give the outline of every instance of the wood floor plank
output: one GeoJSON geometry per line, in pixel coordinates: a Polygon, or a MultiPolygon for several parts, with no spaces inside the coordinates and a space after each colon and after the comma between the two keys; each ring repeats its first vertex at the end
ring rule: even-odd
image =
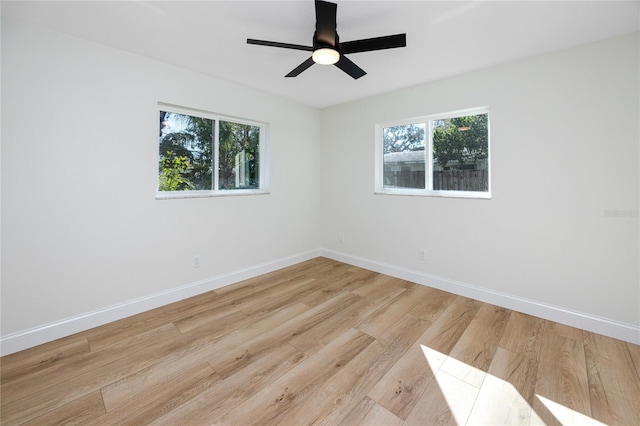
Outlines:
{"type": "Polygon", "coordinates": [[[541,344],[544,327],[544,320],[528,315],[516,312],[511,312],[505,330],[504,334],[499,344],[499,346],[511,352],[524,355],[537,360],[541,344]]]}
{"type": "Polygon", "coordinates": [[[338,425],[342,426],[364,425],[364,420],[367,415],[373,408],[377,403],[373,400],[365,396],[338,425]]]}
{"type": "MultiPolygon", "coordinates": [[[[28,398],[32,399],[33,395],[43,390],[54,386],[88,372],[94,372],[102,367],[120,359],[127,357],[128,353],[116,350],[89,352],[65,361],[56,366],[38,371],[7,383],[1,386],[2,396],[2,408],[21,399],[28,398]]],[[[157,339],[174,338],[180,335],[178,331],[171,323],[166,325],[134,337],[134,341],[127,347],[133,352],[143,349],[154,343],[157,339]]]]}
{"type": "Polygon", "coordinates": [[[603,423],[610,424],[640,424],[640,383],[637,378],[636,368],[626,343],[621,341],[590,332],[583,331],[584,343],[591,407],[593,418],[603,423]]]}
{"type": "Polygon", "coordinates": [[[480,303],[451,303],[437,318],[436,322],[432,324],[406,353],[373,388],[369,395],[381,405],[402,419],[406,419],[434,378],[436,373],[481,307],[480,303]]]}
{"type": "Polygon", "coordinates": [[[111,395],[116,395],[119,400],[128,400],[135,397],[139,393],[149,392],[158,382],[168,382],[193,366],[205,363],[223,347],[230,337],[247,336],[246,331],[258,333],[268,328],[271,324],[278,323],[294,316],[307,309],[305,306],[297,305],[285,310],[276,311],[259,319],[262,328],[248,327],[253,319],[239,311],[233,312],[223,318],[217,318],[208,326],[203,325],[181,335],[180,339],[182,343],[178,349],[157,359],[155,363],[146,368],[119,380],[104,388],[105,400],[110,407],[113,403],[111,395]],[[236,329],[241,328],[242,333],[236,329]],[[244,324],[247,328],[242,328],[244,324]]]}
{"type": "Polygon", "coordinates": [[[419,343],[435,351],[448,355],[454,347],[482,306],[482,303],[475,301],[469,299],[469,303],[453,303],[447,307],[420,339],[419,343]]]}
{"type": "MultiPolygon", "coordinates": [[[[434,369],[426,358],[422,345],[415,342],[403,356],[383,377],[367,395],[400,419],[406,419],[408,415],[424,392],[427,387],[434,378],[439,366],[434,369]]],[[[447,356],[443,355],[440,359],[440,366],[447,356]]]]}
{"type": "Polygon", "coordinates": [[[348,308],[362,297],[349,293],[338,295],[338,296],[320,305],[306,310],[288,321],[275,325],[250,338],[246,337],[241,341],[234,339],[233,345],[219,344],[217,354],[208,361],[224,379],[240,369],[255,357],[261,355],[318,325],[322,323],[348,308]]]}
{"type": "Polygon", "coordinates": [[[502,425],[530,425],[532,410],[531,405],[533,401],[537,374],[537,360],[524,354],[511,352],[499,347],[492,362],[487,375],[481,386],[476,402],[468,420],[469,424],[502,425]],[[492,409],[487,410],[490,405],[492,409]]]}
{"type": "Polygon", "coordinates": [[[286,342],[286,335],[291,332],[282,325],[306,313],[311,308],[300,303],[296,303],[270,314],[255,318],[250,324],[235,332],[226,335],[216,341],[215,347],[210,348],[208,361],[221,377],[226,378],[240,370],[255,358],[279,346],[282,342],[286,342]]]}
{"type": "Polygon", "coordinates": [[[95,352],[128,344],[129,339],[133,336],[142,335],[145,333],[163,326],[179,319],[209,308],[213,302],[213,304],[219,305],[219,296],[212,292],[208,292],[199,296],[183,300],[170,305],[152,310],[117,321],[105,325],[79,334],[88,338],[91,349],[95,352]]]}
{"type": "Polygon", "coordinates": [[[106,412],[100,391],[94,391],[88,394],[59,407],[46,412],[40,416],[30,420],[28,424],[39,425],[74,425],[83,426],[105,414],[106,412]]]}
{"type": "Polygon", "coordinates": [[[430,325],[426,320],[411,316],[406,316],[395,324],[382,336],[357,355],[339,374],[332,377],[317,388],[316,395],[322,395],[314,404],[306,405],[299,405],[289,411],[281,420],[286,423],[299,422],[306,424],[318,423],[328,425],[339,423],[365,396],[406,351],[417,338],[430,325]]]}
{"type": "Polygon", "coordinates": [[[275,283],[272,282],[265,286],[257,286],[248,293],[244,287],[239,287],[236,291],[224,293],[220,296],[220,301],[249,314],[251,314],[259,311],[262,302],[277,300],[277,295],[285,293],[295,287],[296,283],[302,282],[305,285],[316,280],[312,278],[301,277],[288,280],[281,280],[275,283]]]}
{"type": "Polygon", "coordinates": [[[304,277],[318,277],[326,274],[330,274],[332,270],[340,269],[339,270],[345,269],[349,266],[320,257],[318,257],[292,266],[274,271],[213,290],[216,294],[238,299],[254,294],[257,289],[261,289],[275,285],[287,281],[295,280],[304,277]]]}
{"type": "Polygon", "coordinates": [[[403,420],[395,416],[395,415],[379,405],[374,401],[368,398],[364,398],[349,414],[349,415],[338,424],[345,426],[357,425],[388,426],[399,426],[403,424],[403,420]]]}
{"type": "Polygon", "coordinates": [[[354,271],[350,269],[345,269],[340,275],[328,276],[324,276],[318,279],[316,283],[317,290],[299,299],[300,302],[312,306],[318,305],[340,293],[351,292],[364,296],[358,292],[364,282],[365,284],[364,288],[376,290],[378,287],[375,283],[380,274],[369,271],[354,271]]]}
{"type": "Polygon", "coordinates": [[[228,291],[218,294],[218,290],[209,292],[183,300],[167,306],[151,310],[80,334],[82,336],[87,335],[93,352],[120,345],[122,340],[128,340],[131,336],[140,334],[171,322],[180,323],[183,332],[198,325],[188,326],[190,321],[196,322],[201,318],[208,316],[213,312],[221,316],[236,308],[238,301],[251,295],[255,297],[255,288],[259,287],[261,291],[266,291],[269,287],[279,284],[281,281],[270,281],[260,284],[260,280],[246,280],[246,287],[240,287],[235,291],[228,291]]]}
{"type": "Polygon", "coordinates": [[[626,342],[627,347],[629,351],[630,356],[633,361],[638,379],[639,381],[640,379],[640,345],[633,344],[628,342],[626,342]]]}
{"type": "MultiPolygon", "coordinates": [[[[341,270],[345,269],[344,265],[337,264],[333,262],[320,261],[316,259],[315,259],[296,265],[269,273],[262,276],[256,277],[214,290],[212,293],[216,296],[215,300],[205,306],[206,310],[210,310],[230,306],[240,310],[243,306],[248,306],[261,301],[266,295],[268,296],[274,289],[285,288],[291,283],[310,280],[312,281],[318,279],[315,274],[324,273],[329,270],[341,270]]],[[[182,316],[172,321],[185,317],[184,313],[182,316]]]]}
{"type": "MultiPolygon", "coordinates": [[[[570,415],[559,416],[557,412],[551,411],[547,405],[548,403],[545,398],[538,395],[535,395],[531,408],[530,426],[554,426],[577,425],[587,425],[591,426],[592,422],[577,418],[570,415]],[[562,418],[563,422],[558,418],[562,418]]],[[[601,426],[596,424],[592,426],[601,426]]]]}
{"type": "Polygon", "coordinates": [[[313,398],[314,392],[317,387],[336,374],[359,353],[372,343],[375,339],[355,329],[350,329],[328,345],[319,353],[310,357],[293,369],[281,377],[268,387],[253,395],[239,406],[220,419],[219,424],[260,424],[264,425],[281,423],[281,420],[294,405],[301,404],[313,398]]]}
{"type": "Polygon", "coordinates": [[[640,346],[516,312],[324,258],[317,258],[14,354],[0,359],[0,424],[130,424],[179,425],[358,424],[419,425],[442,424],[640,424],[640,346]]]}
{"type": "Polygon", "coordinates": [[[454,347],[441,367],[441,371],[444,371],[480,389],[480,387],[489,368],[504,332],[510,311],[493,305],[484,304],[480,309],[454,347]]]}
{"type": "Polygon", "coordinates": [[[168,383],[181,375],[184,371],[188,371],[192,366],[205,364],[212,355],[213,349],[224,336],[226,331],[232,331],[239,326],[249,321],[245,313],[233,312],[221,318],[217,318],[207,327],[200,327],[178,336],[175,340],[180,345],[172,351],[166,351],[163,356],[156,358],[155,362],[142,369],[113,382],[102,388],[105,403],[108,409],[116,408],[121,404],[135,399],[141,395],[153,393],[158,383],[168,383]]]}
{"type": "Polygon", "coordinates": [[[386,289],[375,296],[370,295],[362,298],[347,306],[337,315],[330,316],[313,327],[302,333],[298,334],[290,340],[290,343],[306,354],[312,354],[317,352],[332,340],[355,324],[359,324],[362,319],[367,317],[377,310],[381,306],[385,306],[392,302],[398,294],[405,291],[405,289],[386,289]]]}
{"type": "MultiPolygon", "coordinates": [[[[408,313],[415,316],[418,316],[433,323],[444,310],[453,303],[457,296],[451,293],[423,286],[419,286],[423,294],[422,301],[414,306],[408,313]]],[[[415,286],[418,286],[418,284],[409,283],[415,286]]]]}
{"type": "Polygon", "coordinates": [[[426,304],[432,293],[425,288],[415,285],[409,289],[401,292],[396,297],[388,303],[381,306],[374,312],[366,317],[358,323],[357,328],[362,331],[375,337],[379,337],[394,324],[416,307],[422,304],[426,304]]]}
{"type": "Polygon", "coordinates": [[[105,351],[92,354],[92,358],[84,358],[82,363],[67,365],[64,373],[58,372],[48,377],[39,376],[27,383],[9,382],[2,390],[2,420],[11,423],[25,422],[48,411],[56,409],[105,386],[144,368],[170,352],[180,350],[181,342],[177,338],[181,333],[171,324],[151,333],[147,333],[148,340],[139,340],[130,348],[131,352],[119,351],[105,351]]]}
{"type": "Polygon", "coordinates": [[[290,345],[286,344],[273,349],[265,356],[256,359],[231,377],[221,381],[194,398],[154,421],[153,424],[172,425],[182,424],[191,425],[209,425],[214,424],[227,413],[234,409],[257,392],[267,387],[277,379],[304,361],[308,357],[290,345]]]}
{"type": "Polygon", "coordinates": [[[249,315],[232,306],[224,306],[208,309],[186,317],[185,317],[173,322],[173,323],[181,333],[189,333],[201,327],[205,327],[213,332],[217,329],[221,329],[221,325],[230,322],[237,323],[244,320],[248,320],[249,315]],[[216,328],[212,329],[212,324],[216,328]]]}
{"type": "Polygon", "coordinates": [[[406,282],[397,278],[381,274],[375,274],[367,281],[366,285],[361,285],[350,291],[364,297],[375,297],[375,294],[379,294],[382,289],[401,288],[407,290],[409,287],[406,282]]]}
{"type": "Polygon", "coordinates": [[[406,418],[404,425],[455,425],[466,424],[480,389],[467,383],[440,370],[436,374],[435,380],[431,381],[417,403],[406,418]]]}
{"type": "Polygon", "coordinates": [[[578,341],[582,340],[582,330],[577,328],[555,322],[549,320],[545,320],[545,324],[544,328],[545,332],[555,333],[553,334],[560,336],[573,339],[578,341]]]}
{"type": "Polygon", "coordinates": [[[551,327],[548,331],[545,324],[545,330],[540,351],[538,370],[538,377],[535,392],[542,397],[561,405],[583,416],[591,416],[591,406],[589,396],[589,387],[586,368],[585,356],[582,339],[576,340],[566,335],[576,336],[574,333],[565,333],[568,327],[560,327],[561,334],[556,333],[559,327],[551,327]]]}
{"type": "Polygon", "coordinates": [[[302,277],[295,280],[285,282],[280,285],[272,287],[263,294],[258,294],[255,296],[247,297],[247,301],[238,307],[244,312],[250,315],[254,315],[260,313],[270,312],[298,301],[302,297],[317,290],[316,278],[306,278],[302,277]]]}
{"type": "Polygon", "coordinates": [[[136,401],[142,406],[148,398],[155,398],[158,392],[164,392],[173,385],[167,385],[176,381],[187,372],[187,377],[201,374],[207,377],[215,373],[208,363],[198,364],[192,362],[179,360],[179,362],[166,362],[158,363],[125,377],[102,388],[101,390],[105,406],[109,411],[114,410],[118,410],[136,401]],[[193,370],[194,364],[198,369],[193,370]]]}
{"type": "MultiPolygon", "coordinates": [[[[168,380],[156,380],[152,386],[144,384],[138,393],[127,392],[126,398],[118,394],[121,390],[121,384],[105,387],[102,392],[107,410],[105,414],[92,420],[91,424],[99,425],[112,424],[148,424],[209,389],[222,380],[208,364],[200,364],[186,370],[168,380]]],[[[141,381],[138,376],[136,381],[141,381]]],[[[153,378],[147,377],[150,381],[153,378]]]]}
{"type": "Polygon", "coordinates": [[[5,384],[14,380],[33,375],[43,370],[52,370],[52,368],[68,362],[70,358],[80,355],[87,355],[90,351],[90,347],[87,339],[75,336],[71,336],[56,341],[49,344],[42,345],[20,352],[3,357],[0,366],[0,384],[5,384]]]}
{"type": "Polygon", "coordinates": [[[464,296],[458,295],[457,294],[455,298],[454,298],[452,303],[470,307],[471,308],[475,306],[481,306],[483,302],[480,302],[474,299],[468,298],[464,296]]]}
{"type": "Polygon", "coordinates": [[[388,411],[384,408],[376,404],[371,409],[362,420],[362,424],[376,426],[374,425],[385,426],[392,426],[396,425],[398,426],[403,424],[403,421],[388,411]]]}

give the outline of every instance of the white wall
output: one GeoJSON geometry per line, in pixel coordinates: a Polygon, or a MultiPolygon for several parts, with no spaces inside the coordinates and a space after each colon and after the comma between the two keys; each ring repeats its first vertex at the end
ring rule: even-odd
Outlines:
{"type": "Polygon", "coordinates": [[[3,19],[2,30],[2,336],[15,333],[226,274],[317,250],[320,246],[320,112],[274,96],[68,36],[3,19]],[[156,200],[158,116],[157,102],[181,105],[270,123],[271,163],[271,195],[171,200],[156,200]],[[201,255],[201,268],[192,268],[192,256],[201,255]]]}
{"type": "MultiPolygon", "coordinates": [[[[555,307],[637,329],[640,324],[638,217],[606,217],[605,210],[638,210],[639,186],[639,64],[637,34],[457,77],[319,111],[260,92],[54,32],[2,20],[2,268],[1,309],[3,353],[60,336],[71,317],[79,328],[110,317],[91,313],[191,285],[204,283],[217,277],[238,277],[319,253],[373,266],[384,265],[427,277],[426,284],[458,283],[482,294],[498,294],[555,307]],[[374,195],[374,123],[383,121],[485,105],[491,107],[492,167],[492,200],[474,200],[374,195]],[[157,102],[167,102],[271,123],[271,195],[156,201],[157,102]],[[202,267],[192,268],[192,255],[201,254],[202,267]],[[418,261],[419,248],[427,249],[427,261],[418,261]],[[47,324],[58,324],[58,331],[50,333],[47,324]]],[[[131,312],[146,305],[135,302],[131,312]]]]}
{"type": "Polygon", "coordinates": [[[638,212],[639,202],[639,52],[638,33],[503,66],[496,67],[323,110],[322,184],[323,222],[323,247],[341,259],[359,261],[363,264],[390,266],[391,270],[416,272],[454,290],[501,295],[500,300],[527,301],[630,326],[631,338],[640,341],[639,242],[638,212]],[[374,195],[374,124],[379,122],[488,105],[490,109],[492,200],[374,195]],[[608,217],[606,210],[631,210],[626,217],[608,217]],[[418,260],[418,249],[426,248],[427,261],[418,260]],[[339,242],[338,233],[345,233],[345,242],[339,242]]]}

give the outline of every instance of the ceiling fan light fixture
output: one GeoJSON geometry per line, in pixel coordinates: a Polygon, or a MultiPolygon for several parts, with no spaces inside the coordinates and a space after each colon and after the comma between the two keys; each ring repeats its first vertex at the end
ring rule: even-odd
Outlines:
{"type": "Polygon", "coordinates": [[[338,62],[340,58],[340,54],[335,49],[329,48],[320,48],[313,51],[312,58],[314,62],[323,65],[332,65],[338,62]]]}
{"type": "Polygon", "coordinates": [[[344,43],[340,42],[336,29],[337,3],[321,0],[315,0],[316,24],[311,46],[254,39],[247,39],[248,44],[276,47],[311,52],[311,56],[287,74],[284,78],[296,77],[315,64],[328,65],[334,65],[355,80],[368,74],[348,58],[349,54],[395,48],[406,47],[406,34],[400,34],[349,41],[344,43]]]}

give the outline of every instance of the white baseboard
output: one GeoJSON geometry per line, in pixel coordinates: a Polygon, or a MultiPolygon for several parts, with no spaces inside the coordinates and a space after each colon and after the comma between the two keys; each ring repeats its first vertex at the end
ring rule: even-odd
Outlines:
{"type": "Polygon", "coordinates": [[[26,349],[64,337],[118,320],[222,287],[312,259],[321,255],[321,250],[317,249],[232,272],[185,285],[147,296],[58,321],[0,337],[0,355],[3,356],[26,349]]]}
{"type": "Polygon", "coordinates": [[[384,274],[470,298],[541,318],[600,334],[635,344],[640,344],[640,326],[599,317],[503,293],[437,276],[384,263],[323,248],[321,255],[328,258],[384,274]]]}
{"type": "Polygon", "coordinates": [[[595,316],[502,293],[441,277],[327,249],[318,249],[221,275],[147,296],[37,327],[0,337],[0,356],[7,355],[121,319],[238,282],[321,256],[377,272],[517,311],[640,345],[640,327],[633,325],[595,316]]]}

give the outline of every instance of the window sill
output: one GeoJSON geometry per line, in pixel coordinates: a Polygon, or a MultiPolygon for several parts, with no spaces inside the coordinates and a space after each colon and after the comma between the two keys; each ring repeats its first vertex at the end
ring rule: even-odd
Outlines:
{"type": "Polygon", "coordinates": [[[270,191],[259,189],[248,189],[246,190],[211,191],[189,191],[167,192],[157,192],[155,196],[156,200],[179,199],[208,198],[253,195],[269,195],[270,191]]]}
{"type": "Polygon", "coordinates": [[[377,195],[392,195],[415,196],[429,197],[448,198],[482,199],[491,199],[491,192],[461,191],[443,191],[425,190],[403,189],[387,189],[377,190],[373,193],[377,195]]]}

